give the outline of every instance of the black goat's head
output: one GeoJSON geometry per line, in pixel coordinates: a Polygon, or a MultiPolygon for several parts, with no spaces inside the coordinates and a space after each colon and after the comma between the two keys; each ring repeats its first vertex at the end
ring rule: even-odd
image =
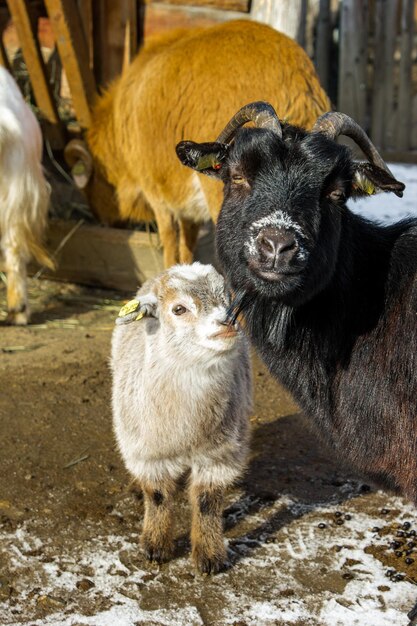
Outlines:
{"type": "Polygon", "coordinates": [[[391,191],[401,196],[404,185],[395,179],[362,129],[348,117],[339,113],[329,113],[320,117],[311,133],[287,124],[281,125],[272,107],[266,103],[260,102],[245,106],[235,115],[215,142],[198,144],[187,140],[177,145],[177,154],[182,163],[205,174],[221,179],[224,184],[224,200],[218,221],[216,239],[219,258],[234,290],[257,291],[263,295],[280,299],[290,306],[296,306],[308,300],[328,284],[335,270],[340,240],[342,213],[347,211],[345,203],[350,196],[372,194],[378,191],[391,191]],[[369,162],[355,162],[348,147],[336,143],[336,137],[342,134],[352,137],[369,158],[369,162]],[[248,121],[255,122],[255,128],[240,128],[248,121]]]}

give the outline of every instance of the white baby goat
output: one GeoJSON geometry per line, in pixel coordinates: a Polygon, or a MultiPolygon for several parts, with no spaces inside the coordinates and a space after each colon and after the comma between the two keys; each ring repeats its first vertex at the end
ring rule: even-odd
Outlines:
{"type": "Polygon", "coordinates": [[[227,322],[227,302],[223,279],[212,266],[195,263],[174,266],[147,282],[139,291],[135,299],[122,310],[113,334],[111,364],[113,375],[113,411],[115,432],[121,453],[128,469],[144,490],[145,514],[142,538],[146,554],[150,560],[165,561],[173,552],[172,507],[178,480],[190,470],[189,490],[192,507],[192,522],[191,537],[193,562],[202,573],[221,571],[227,560],[222,529],[222,506],[224,490],[241,475],[246,463],[248,444],[248,416],[251,409],[251,370],[248,344],[241,330],[227,322]]]}
{"type": "Polygon", "coordinates": [[[0,67],[0,225],[1,247],[4,258],[7,281],[7,322],[11,324],[26,324],[29,319],[29,310],[27,294],[27,263],[33,257],[42,265],[53,268],[53,264],[42,246],[42,238],[46,224],[50,192],[49,186],[44,177],[41,163],[42,153],[42,135],[38,121],[30,108],[25,102],[17,85],[12,77],[4,68],[0,67]]]}

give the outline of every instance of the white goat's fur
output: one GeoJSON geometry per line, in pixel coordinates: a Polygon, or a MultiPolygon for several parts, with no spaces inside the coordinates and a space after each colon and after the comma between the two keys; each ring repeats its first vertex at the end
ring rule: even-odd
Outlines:
{"type": "Polygon", "coordinates": [[[190,496],[192,504],[192,536],[193,558],[201,571],[215,571],[225,559],[221,527],[220,504],[223,490],[241,475],[247,461],[249,422],[248,418],[251,407],[251,369],[248,343],[241,330],[226,324],[228,302],[225,295],[224,280],[211,265],[194,264],[174,266],[148,282],[140,289],[136,297],[145,316],[139,321],[125,321],[121,318],[113,333],[111,366],[113,374],[113,407],[114,427],[119,447],[127,468],[145,490],[145,519],[142,537],[149,556],[167,554],[166,544],[169,533],[168,512],[163,517],[160,506],[153,510],[152,494],[162,494],[168,508],[172,485],[190,469],[190,496]],[[216,513],[211,516],[199,511],[202,502],[211,497],[216,513]],[[187,310],[181,315],[173,314],[179,304],[187,310]]]}
{"type": "Polygon", "coordinates": [[[113,336],[112,353],[114,425],[119,447],[128,469],[137,479],[155,481],[168,477],[178,479],[188,468],[192,468],[192,480],[214,485],[228,485],[240,475],[244,466],[247,448],[247,419],[251,404],[250,395],[250,369],[247,343],[241,331],[234,339],[209,339],[219,328],[219,323],[225,320],[227,304],[223,291],[223,280],[213,267],[195,263],[190,266],[174,266],[148,282],[138,291],[137,298],[141,303],[149,302],[152,293],[157,303],[152,317],[146,317],[139,321],[116,326],[113,336]],[[190,311],[187,316],[176,317],[170,312],[174,303],[181,303],[190,311]]]}
{"type": "Polygon", "coordinates": [[[42,136],[39,124],[31,109],[25,102],[17,85],[12,77],[4,68],[0,67],[0,224],[1,248],[4,258],[8,284],[7,289],[8,323],[25,324],[29,318],[29,310],[27,297],[26,266],[32,256],[39,262],[52,268],[53,264],[42,247],[42,237],[46,224],[50,192],[50,188],[44,177],[41,163],[42,153],[42,136]]]}

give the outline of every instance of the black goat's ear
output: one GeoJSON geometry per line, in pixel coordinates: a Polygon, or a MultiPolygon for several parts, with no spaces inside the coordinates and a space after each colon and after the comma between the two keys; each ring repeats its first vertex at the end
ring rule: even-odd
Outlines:
{"type": "Polygon", "coordinates": [[[190,141],[182,141],[176,147],[176,152],[178,157],[183,164],[197,171],[210,176],[221,178],[221,172],[223,165],[228,153],[228,145],[216,142],[208,143],[197,143],[190,141]]]}
{"type": "Polygon", "coordinates": [[[357,196],[372,195],[381,192],[394,192],[397,196],[402,197],[405,186],[402,182],[398,181],[387,171],[375,165],[368,162],[363,162],[355,164],[352,195],[357,196]]]}

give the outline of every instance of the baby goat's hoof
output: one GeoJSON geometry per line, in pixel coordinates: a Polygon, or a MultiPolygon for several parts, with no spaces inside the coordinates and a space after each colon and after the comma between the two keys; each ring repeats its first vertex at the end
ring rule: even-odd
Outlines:
{"type": "Polygon", "coordinates": [[[173,555],[173,544],[156,544],[149,540],[150,539],[143,538],[142,542],[144,551],[146,556],[148,560],[153,562],[162,563],[169,561],[173,555]]]}
{"type": "Polygon", "coordinates": [[[226,557],[226,553],[215,555],[210,555],[205,552],[201,550],[196,549],[193,553],[193,561],[195,566],[201,574],[216,574],[226,570],[229,564],[226,557]]]}

